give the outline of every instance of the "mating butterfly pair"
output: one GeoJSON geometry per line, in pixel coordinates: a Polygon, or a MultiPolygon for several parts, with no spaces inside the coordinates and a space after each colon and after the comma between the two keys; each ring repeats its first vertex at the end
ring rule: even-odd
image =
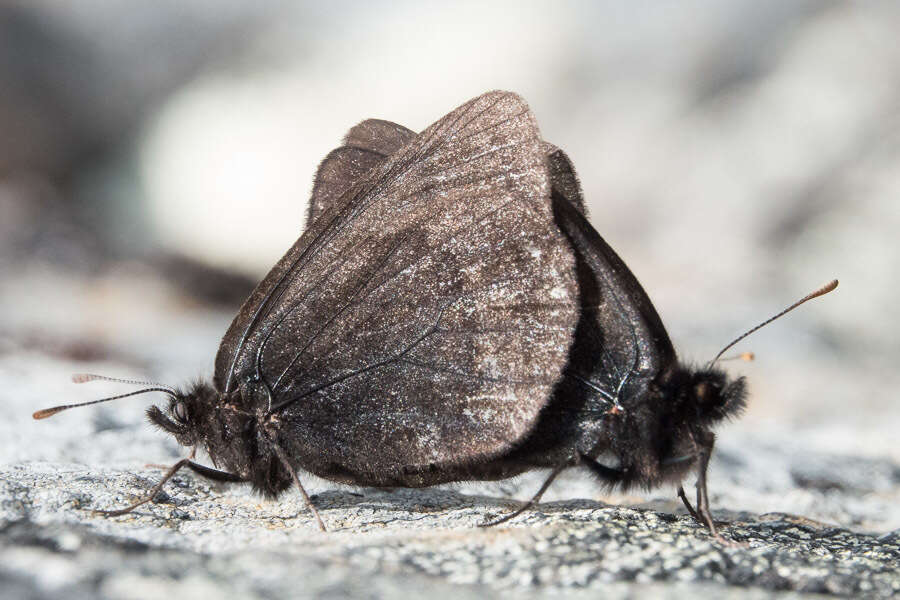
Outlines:
{"type": "MultiPolygon", "coordinates": [[[[422,487],[450,481],[506,478],[535,468],[550,468],[550,476],[529,504],[534,503],[562,470],[583,464],[608,485],[653,487],[667,481],[679,482],[693,467],[698,470],[696,513],[679,487],[689,511],[716,534],[706,494],[706,470],[715,439],[709,428],[744,408],[745,385],[711,366],[695,371],[682,366],[654,307],[632,273],[587,221],[581,189],[570,161],[561,150],[543,141],[532,113],[521,98],[508,92],[490,92],[467,102],[418,134],[394,123],[370,119],[355,126],[319,166],[309,207],[306,231],[249,296],[221,342],[212,383],[199,383],[184,391],[154,385],[171,397],[166,411],[151,406],[148,418],[187,446],[206,450],[218,470],[184,459],[175,464],[145,500],[111,514],[122,514],[148,501],[179,468],[186,467],[215,480],[251,482],[256,490],[273,497],[295,484],[308,500],[297,471],[352,485],[422,487]]],[[[34,414],[41,419],[68,407],[58,407],[34,414]]]]}

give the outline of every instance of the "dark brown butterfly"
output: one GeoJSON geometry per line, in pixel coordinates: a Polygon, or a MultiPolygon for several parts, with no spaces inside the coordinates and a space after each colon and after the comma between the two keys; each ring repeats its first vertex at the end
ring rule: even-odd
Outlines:
{"type": "MultiPolygon", "coordinates": [[[[169,409],[149,408],[150,420],[175,436],[182,445],[205,448],[222,475],[188,461],[179,462],[207,476],[251,482],[256,489],[272,497],[290,486],[299,468],[336,481],[382,486],[427,485],[446,479],[447,469],[486,462],[511,450],[531,431],[565,366],[578,313],[574,260],[561,233],[553,225],[549,182],[538,126],[524,102],[513,94],[494,92],[469,101],[405,143],[384,149],[391,157],[353,170],[354,182],[345,192],[325,198],[309,227],[246,301],[220,344],[212,384],[200,383],[185,391],[170,390],[169,409]]],[[[40,418],[58,412],[59,408],[37,413],[40,418]]]]}
{"type": "MultiPolygon", "coordinates": [[[[148,409],[150,419],[187,446],[204,448],[221,472],[184,459],[176,464],[145,500],[112,514],[124,513],[151,499],[170,475],[185,466],[214,479],[251,482],[258,491],[273,497],[294,483],[309,502],[297,474],[300,469],[334,481],[359,485],[422,487],[450,481],[505,478],[537,467],[553,469],[529,507],[563,469],[584,464],[610,485],[651,487],[666,481],[680,481],[691,468],[698,468],[698,515],[678,490],[692,514],[715,531],[706,496],[705,474],[714,439],[709,427],[744,408],[744,384],[711,367],[694,371],[682,367],[652,303],[627,267],[589,224],[575,171],[564,152],[542,141],[532,114],[518,95],[493,91],[467,102],[419,134],[387,121],[366,120],[349,131],[343,146],[331,152],[319,166],[308,210],[307,230],[246,301],[221,343],[212,384],[200,383],[183,392],[155,386],[171,396],[168,410],[148,409]]],[[[68,407],[36,412],[40,419],[68,407]]]]}

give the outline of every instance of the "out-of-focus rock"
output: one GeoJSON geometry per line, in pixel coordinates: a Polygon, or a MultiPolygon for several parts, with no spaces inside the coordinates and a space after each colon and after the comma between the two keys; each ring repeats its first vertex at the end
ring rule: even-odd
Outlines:
{"type": "Polygon", "coordinates": [[[0,132],[0,173],[37,172],[49,174],[52,179],[78,176],[78,171],[124,143],[153,106],[196,73],[202,65],[220,60],[223,52],[272,10],[273,2],[246,3],[231,1],[192,0],[180,2],[166,0],[142,7],[123,0],[64,3],[41,0],[13,1],[0,5],[0,132]]]}

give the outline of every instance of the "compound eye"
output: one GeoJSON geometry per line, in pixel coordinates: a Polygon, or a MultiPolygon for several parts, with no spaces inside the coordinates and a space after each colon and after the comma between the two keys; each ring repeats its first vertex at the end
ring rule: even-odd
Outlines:
{"type": "Polygon", "coordinates": [[[701,403],[705,402],[710,394],[711,390],[709,384],[706,382],[702,382],[694,385],[694,393],[696,397],[701,403]]]}
{"type": "Polygon", "coordinates": [[[182,401],[177,401],[174,405],[173,410],[173,414],[176,420],[182,423],[187,423],[187,411],[185,403],[182,401]]]}

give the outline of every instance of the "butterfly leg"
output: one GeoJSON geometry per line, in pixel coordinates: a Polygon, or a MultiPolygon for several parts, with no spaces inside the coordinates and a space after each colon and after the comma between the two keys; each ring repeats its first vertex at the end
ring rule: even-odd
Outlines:
{"type": "Polygon", "coordinates": [[[515,511],[502,517],[480,523],[477,527],[491,527],[508,521],[528,510],[540,501],[540,499],[552,483],[561,472],[571,465],[568,461],[554,468],[534,496],[515,511]]]}
{"type": "Polygon", "coordinates": [[[707,473],[708,467],[715,441],[715,435],[711,432],[707,432],[697,441],[700,447],[698,466],[698,476],[696,484],[697,494],[697,508],[696,513],[701,517],[697,520],[706,525],[714,538],[721,543],[727,545],[735,545],[735,543],[723,538],[717,529],[709,508],[709,503],[707,487],[707,473]]]}
{"type": "Polygon", "coordinates": [[[682,501],[687,509],[692,518],[699,523],[703,524],[703,522],[696,512],[688,499],[682,485],[679,485],[678,490],[678,496],[682,501]]]}
{"type": "Polygon", "coordinates": [[[184,466],[186,466],[199,475],[214,481],[235,483],[248,481],[244,478],[234,474],[204,466],[200,464],[190,461],[184,466]]]}
{"type": "Polygon", "coordinates": [[[219,481],[236,482],[245,481],[238,476],[230,473],[219,471],[193,462],[188,458],[180,460],[170,467],[163,477],[150,491],[143,499],[124,508],[116,510],[94,510],[93,512],[110,516],[118,516],[126,514],[132,511],[138,507],[147,503],[151,502],[164,486],[181,468],[186,467],[207,478],[219,481]]]}
{"type": "Polygon", "coordinates": [[[278,457],[281,461],[283,465],[289,472],[296,486],[299,490],[303,498],[316,520],[319,528],[323,532],[327,531],[323,521],[311,499],[305,490],[300,481],[296,471],[288,460],[283,450],[278,445],[273,443],[273,447],[278,457]]]}

